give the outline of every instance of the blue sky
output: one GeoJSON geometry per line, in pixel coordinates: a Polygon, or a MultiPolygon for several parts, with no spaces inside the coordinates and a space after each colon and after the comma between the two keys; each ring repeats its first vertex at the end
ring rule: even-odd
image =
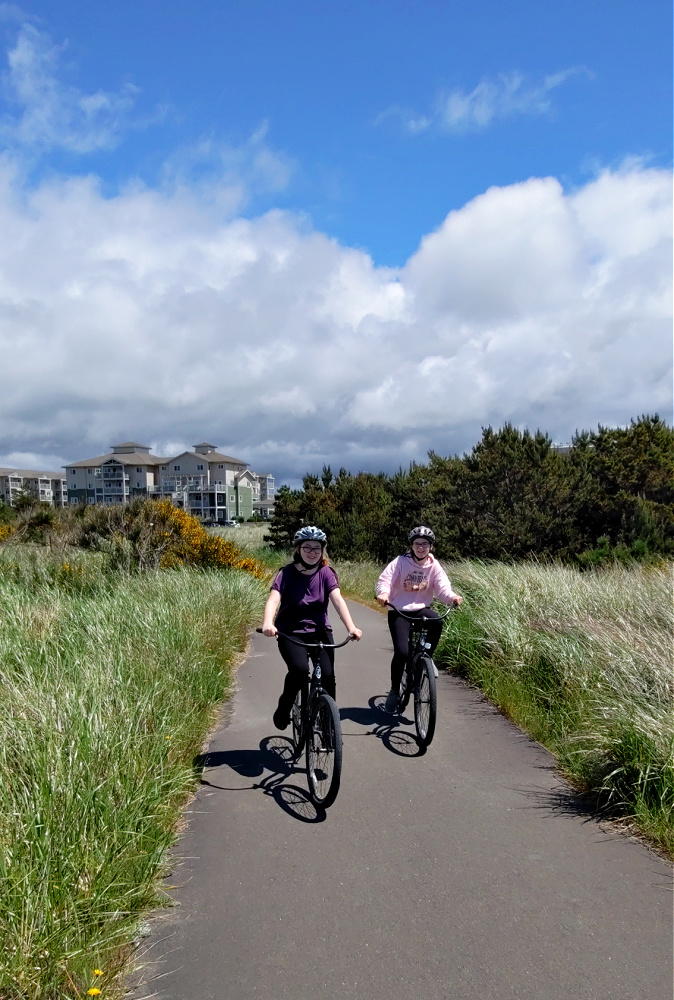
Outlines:
{"type": "MultiPolygon", "coordinates": [[[[203,344],[223,382],[204,380],[205,402],[176,404],[158,416],[157,401],[134,384],[111,405],[70,385],[49,404],[56,416],[47,435],[16,393],[6,393],[0,460],[68,461],[109,445],[108,436],[150,437],[156,449],[206,436],[258,463],[277,462],[289,478],[321,460],[387,468],[436,448],[446,451],[468,448],[486,422],[538,423],[564,439],[587,423],[616,422],[669,403],[664,282],[670,260],[664,224],[671,174],[672,107],[671,4],[663,2],[374,3],[117,1],[108,5],[34,2],[0,5],[0,164],[4,166],[6,215],[20,241],[57,242],[56,225],[66,217],[83,229],[64,251],[63,272],[40,285],[9,253],[0,269],[0,330],[11,346],[32,335],[92,380],[116,329],[135,358],[140,336],[146,358],[156,353],[161,332],[156,309],[156,276],[171,271],[173,292],[162,301],[163,328],[203,344]],[[242,395],[224,418],[217,402],[242,337],[262,350],[293,355],[261,429],[242,395]],[[584,388],[588,363],[564,324],[593,328],[614,380],[594,403],[584,388]],[[88,336],[98,344],[87,363],[68,316],[75,286],[82,289],[82,316],[108,290],[110,327],[88,336]],[[297,357],[319,364],[324,347],[344,369],[326,405],[297,373],[297,357]],[[405,423],[380,416],[388,405],[403,406],[407,343],[429,399],[405,423]],[[605,275],[624,267],[617,288],[634,281],[632,298],[611,296],[594,315],[569,319],[569,311],[607,288],[605,275]],[[495,289],[527,278],[560,286],[547,304],[506,293],[484,310],[495,289]],[[655,338],[632,390],[614,388],[643,337],[655,338]],[[352,347],[367,340],[373,323],[381,344],[395,344],[388,368],[352,347]],[[454,407],[466,365],[484,396],[481,407],[454,407]],[[552,369],[554,386],[544,399],[523,398],[523,384],[547,379],[552,369]],[[198,237],[210,277],[199,284],[188,250],[198,237]],[[515,366],[508,380],[481,361],[497,349],[515,366]],[[288,269],[283,281],[260,265],[270,244],[288,269]],[[227,246],[237,258],[236,280],[215,273],[227,246]],[[129,212],[149,212],[146,234],[122,226],[129,212]],[[157,260],[168,232],[181,262],[157,260]],[[322,298],[316,307],[302,275],[312,270],[322,298]],[[568,219],[554,232],[540,229],[541,215],[568,219]],[[516,251],[492,252],[527,229],[516,251]],[[298,297],[307,305],[299,320],[288,304],[298,297]],[[524,255],[513,277],[507,270],[513,252],[524,255]],[[152,281],[146,274],[147,238],[152,244],[152,281]],[[571,356],[565,383],[557,384],[566,353],[571,356]],[[359,376],[349,383],[349,350],[359,376]],[[92,413],[84,436],[79,413],[92,413]],[[293,326],[308,322],[293,344],[293,326]],[[549,267],[538,274],[537,253],[549,267]],[[619,224],[621,203],[630,208],[619,224]]],[[[202,364],[173,346],[172,350],[197,387],[202,364]]],[[[29,377],[19,363],[5,378],[29,377]]],[[[256,375],[250,356],[241,377],[256,375]]]]}
{"type": "MultiPolygon", "coordinates": [[[[285,190],[261,191],[246,210],[253,214],[275,205],[307,213],[313,224],[346,244],[365,248],[378,264],[401,265],[416,248],[422,235],[440,225],[447,213],[493,185],[506,185],[535,176],[556,176],[569,189],[583,183],[599,169],[636,156],[663,167],[671,164],[671,5],[667,2],[601,2],[354,3],[276,2],[122,2],[84,5],[63,0],[22,5],[36,27],[62,46],[61,78],[85,92],[119,92],[126,82],[138,88],[129,120],[150,122],[127,132],[115,150],[83,157],[45,156],[39,169],[94,171],[114,189],[134,176],[156,184],[166,158],[207,138],[236,147],[264,127],[269,145],[287,158],[292,175],[285,190]],[[491,86],[494,117],[487,126],[467,118],[451,127],[437,119],[436,102],[454,93],[471,94],[482,82],[491,86]],[[499,105],[499,95],[520,76],[511,109],[499,105]],[[429,127],[411,134],[407,121],[430,118],[429,127]],[[545,90],[547,79],[569,74],[545,90]]],[[[5,24],[5,38],[10,44],[16,24],[5,24]]],[[[195,176],[213,164],[194,164],[195,176]]]]}

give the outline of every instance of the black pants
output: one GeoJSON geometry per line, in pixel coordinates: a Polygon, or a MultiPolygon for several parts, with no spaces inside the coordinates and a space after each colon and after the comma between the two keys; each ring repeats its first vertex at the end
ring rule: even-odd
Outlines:
{"type": "MultiPolygon", "coordinates": [[[[391,664],[391,689],[398,692],[408,654],[409,633],[412,626],[410,622],[403,618],[394,610],[389,610],[388,617],[388,623],[394,647],[394,652],[391,664]]],[[[424,608],[417,611],[403,612],[410,617],[419,618],[425,617],[431,619],[426,625],[427,629],[427,641],[431,647],[429,651],[432,655],[439,641],[442,630],[442,623],[437,613],[432,608],[424,608]]]]}
{"type": "MultiPolygon", "coordinates": [[[[278,711],[288,717],[298,691],[308,688],[311,665],[307,650],[279,636],[278,641],[279,651],[288,668],[282,693],[279,699],[278,711]]],[[[325,691],[334,698],[336,694],[334,667],[334,649],[325,649],[320,652],[321,684],[325,691]]],[[[334,640],[332,631],[327,628],[315,633],[294,633],[299,641],[311,643],[320,641],[332,644],[334,640]]]]}

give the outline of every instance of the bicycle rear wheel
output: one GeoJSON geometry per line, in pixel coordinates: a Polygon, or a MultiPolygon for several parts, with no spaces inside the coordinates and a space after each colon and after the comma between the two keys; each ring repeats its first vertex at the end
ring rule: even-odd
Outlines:
{"type": "Polygon", "coordinates": [[[302,692],[298,691],[291,710],[291,720],[293,747],[293,759],[298,760],[304,747],[304,730],[302,716],[302,692]]]}
{"type": "Polygon", "coordinates": [[[414,711],[415,725],[419,742],[423,746],[429,746],[433,738],[436,724],[437,706],[437,694],[435,674],[431,657],[425,655],[419,657],[415,665],[416,681],[414,691],[414,711]]]}
{"type": "Polygon", "coordinates": [[[306,747],[306,758],[308,782],[311,799],[317,808],[327,808],[335,801],[340,786],[342,762],[342,734],[339,713],[336,703],[329,695],[321,692],[311,704],[306,747]]]}

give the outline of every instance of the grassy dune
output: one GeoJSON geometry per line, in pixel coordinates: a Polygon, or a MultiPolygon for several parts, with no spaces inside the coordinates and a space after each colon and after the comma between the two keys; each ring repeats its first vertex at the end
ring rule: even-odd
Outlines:
{"type": "Polygon", "coordinates": [[[260,618],[266,586],[242,572],[172,571],[142,576],[106,575],[90,560],[56,566],[44,560],[21,566],[6,555],[0,563],[0,996],[4,999],[83,997],[94,987],[110,996],[143,912],[163,902],[157,879],[165,872],[167,848],[171,845],[182,806],[195,783],[193,764],[217,705],[228,691],[232,662],[245,644],[246,629],[260,618]]]}
{"type": "MultiPolygon", "coordinates": [[[[555,754],[564,773],[611,813],[631,817],[638,828],[674,855],[674,693],[672,565],[615,567],[585,573],[559,565],[459,562],[445,566],[456,590],[466,598],[460,610],[449,616],[436,655],[437,663],[466,677],[523,729],[555,754]]],[[[346,594],[371,603],[379,567],[370,563],[338,563],[341,587],[346,594]]]]}

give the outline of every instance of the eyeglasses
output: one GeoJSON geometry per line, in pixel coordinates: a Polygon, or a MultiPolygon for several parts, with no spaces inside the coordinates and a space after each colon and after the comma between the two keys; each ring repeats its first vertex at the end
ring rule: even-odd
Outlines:
{"type": "Polygon", "coordinates": [[[429,547],[430,549],[430,542],[423,540],[415,539],[412,544],[412,545],[417,547],[421,546],[424,547],[429,547]]]}
{"type": "Polygon", "coordinates": [[[301,551],[310,554],[320,554],[322,550],[322,546],[317,546],[301,545],[301,551]]]}

